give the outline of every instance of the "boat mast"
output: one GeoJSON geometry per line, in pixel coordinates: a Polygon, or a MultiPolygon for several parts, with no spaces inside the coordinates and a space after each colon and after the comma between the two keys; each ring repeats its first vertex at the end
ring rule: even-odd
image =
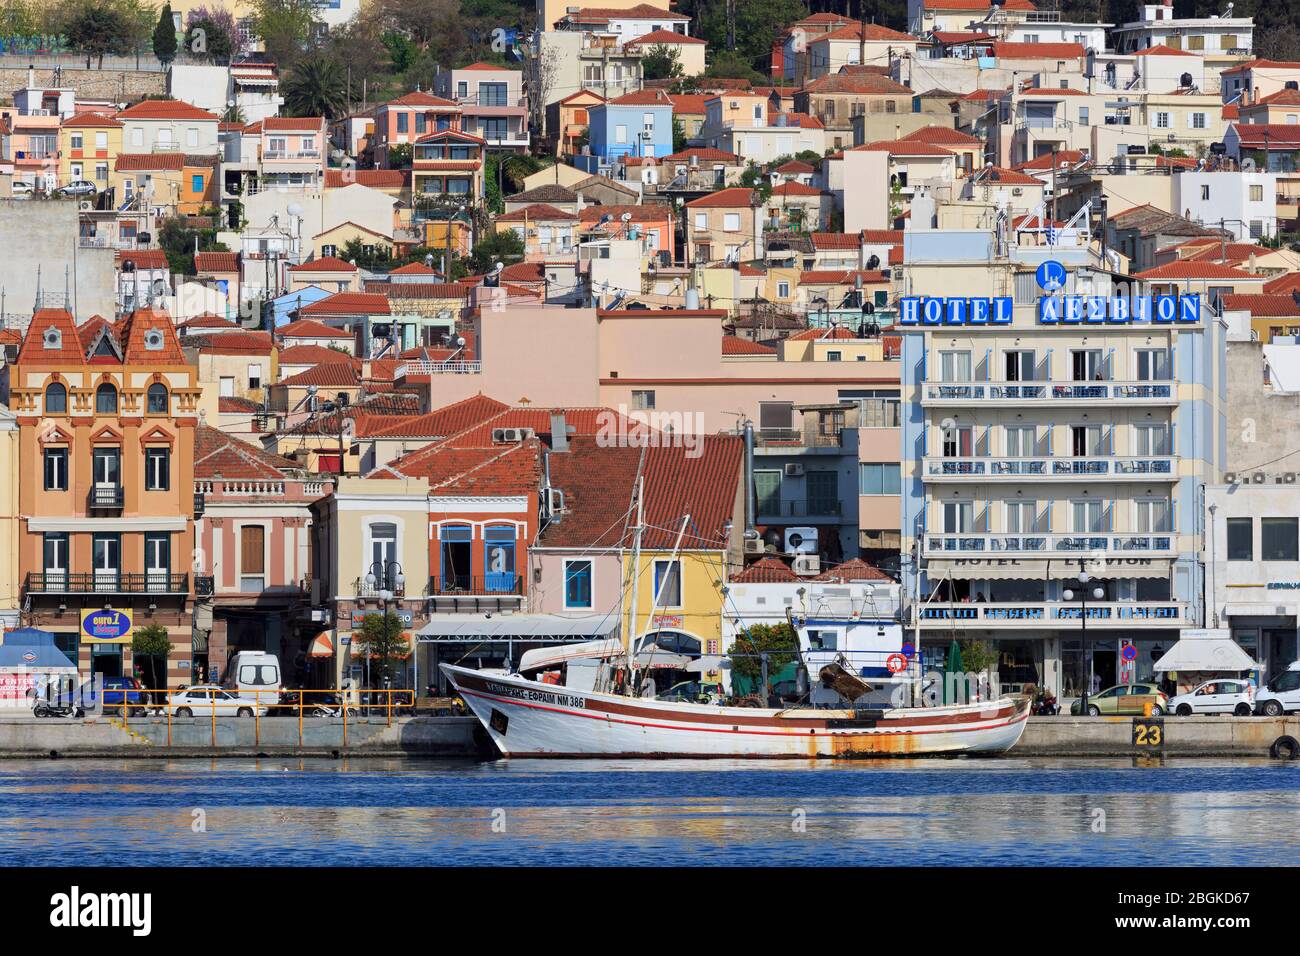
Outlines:
{"type": "Polygon", "coordinates": [[[638,587],[640,575],[640,558],[643,527],[643,493],[644,477],[638,476],[636,490],[636,523],[634,528],[631,563],[631,603],[627,618],[628,632],[625,636],[625,652],[627,679],[624,684],[624,692],[629,693],[633,669],[633,648],[638,596],[638,587]]]}
{"type": "MultiPolygon", "coordinates": [[[[678,561],[681,546],[686,529],[690,521],[690,514],[685,514],[670,557],[670,562],[678,561]]],[[[656,588],[652,578],[652,587],[654,591],[652,602],[647,614],[645,630],[649,630],[653,623],[653,618],[657,607],[660,588],[656,588]]],[[[634,664],[635,656],[640,644],[640,639],[634,627],[634,635],[630,643],[629,660],[629,677],[634,664]]],[[[682,579],[682,570],[678,562],[678,578],[680,587],[682,579]]],[[[635,602],[632,609],[633,620],[635,620],[636,609],[635,602]]]]}
{"type": "Polygon", "coordinates": [[[913,545],[913,569],[914,573],[913,594],[913,657],[916,668],[916,674],[912,706],[919,707],[924,705],[924,678],[921,652],[920,629],[921,605],[920,607],[921,579],[920,557],[921,553],[921,536],[915,535],[913,545]]]}

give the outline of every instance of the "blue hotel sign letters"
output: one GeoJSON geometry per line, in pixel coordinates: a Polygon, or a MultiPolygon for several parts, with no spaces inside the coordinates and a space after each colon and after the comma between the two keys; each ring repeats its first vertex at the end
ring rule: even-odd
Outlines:
{"type": "MultiPolygon", "coordinates": [[[[1200,319],[1200,294],[1183,295],[1107,296],[1053,295],[1041,296],[1038,301],[1038,323],[1044,325],[1158,323],[1198,323],[1200,319]]],[[[899,302],[899,324],[933,326],[1007,326],[1012,322],[1013,301],[1011,297],[979,298],[938,297],[900,297],[899,302]]]]}

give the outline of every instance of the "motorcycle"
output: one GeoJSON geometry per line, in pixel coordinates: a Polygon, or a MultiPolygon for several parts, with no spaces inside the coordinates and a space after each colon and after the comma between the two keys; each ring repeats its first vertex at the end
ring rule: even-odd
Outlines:
{"type": "Polygon", "coordinates": [[[1031,715],[1042,716],[1054,716],[1060,713],[1060,708],[1055,695],[1049,690],[1044,688],[1040,690],[1036,697],[1031,710],[1031,715]]]}
{"type": "Polygon", "coordinates": [[[40,718],[63,717],[71,719],[77,719],[84,716],[84,710],[80,707],[58,703],[53,703],[48,700],[38,699],[33,706],[33,716],[40,718]]]}

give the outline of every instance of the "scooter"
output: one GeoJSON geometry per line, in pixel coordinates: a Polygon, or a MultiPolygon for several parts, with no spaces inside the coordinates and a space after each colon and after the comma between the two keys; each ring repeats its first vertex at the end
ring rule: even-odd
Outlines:
{"type": "Polygon", "coordinates": [[[84,717],[84,711],[81,707],[52,703],[44,699],[36,700],[33,709],[33,715],[38,718],[61,717],[72,719],[78,719],[84,717]]]}

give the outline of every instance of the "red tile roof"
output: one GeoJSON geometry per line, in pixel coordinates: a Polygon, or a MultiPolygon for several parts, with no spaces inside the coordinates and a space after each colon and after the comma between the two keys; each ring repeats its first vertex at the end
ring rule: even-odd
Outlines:
{"type": "Polygon", "coordinates": [[[889,282],[880,271],[864,270],[805,270],[800,274],[799,285],[832,285],[853,284],[859,275],[865,284],[880,284],[889,282]]]}
{"type": "Polygon", "coordinates": [[[299,344],[286,347],[279,352],[278,361],[281,368],[291,365],[317,365],[330,362],[351,362],[354,358],[349,354],[340,350],[314,344],[299,344]]]}
{"type": "Polygon", "coordinates": [[[300,467],[293,461],[260,449],[240,439],[232,437],[215,428],[200,424],[195,431],[194,476],[195,480],[277,480],[292,472],[298,471],[300,467]]]}
{"type": "Polygon", "coordinates": [[[337,328],[315,320],[301,319],[277,328],[277,335],[283,338],[331,338],[351,340],[355,337],[353,333],[337,328]]]}
{"type": "Polygon", "coordinates": [[[321,386],[326,387],[348,387],[360,385],[361,379],[361,364],[359,360],[353,359],[346,361],[323,363],[281,380],[279,384],[291,387],[321,386]]]}
{"type": "Polygon", "coordinates": [[[432,411],[424,415],[414,416],[393,423],[374,434],[378,437],[393,438],[405,437],[444,438],[462,433],[507,411],[510,406],[480,393],[464,400],[432,411]]]}
{"type": "Polygon", "coordinates": [[[35,312],[29,325],[17,358],[17,364],[84,365],[86,360],[72,315],[64,309],[40,309],[35,312]],[[52,329],[59,333],[59,347],[54,349],[46,348],[44,338],[46,332],[52,329]]]}
{"type": "Polygon", "coordinates": [[[899,32],[878,24],[867,24],[853,23],[820,36],[812,36],[807,38],[807,43],[815,43],[825,40],[875,41],[916,42],[917,38],[909,34],[899,32]]]}
{"type": "Polygon", "coordinates": [[[648,88],[622,95],[608,101],[608,105],[667,106],[671,107],[673,103],[666,92],[657,88],[648,88]]]}
{"type": "Polygon", "coordinates": [[[705,45],[708,41],[668,30],[658,29],[628,41],[623,46],[628,47],[663,44],[668,45],[705,45]]]}
{"type": "Polygon", "coordinates": [[[693,448],[681,446],[646,448],[643,468],[644,484],[644,520],[647,526],[642,539],[642,548],[664,550],[673,548],[685,516],[691,517],[681,544],[686,549],[724,549],[728,542],[727,525],[733,518],[743,481],[743,440],[737,436],[704,435],[696,436],[693,448]]]}
{"type": "Polygon", "coordinates": [[[209,272],[234,273],[239,271],[239,254],[232,252],[199,252],[194,255],[195,270],[200,273],[209,272]]]}
{"type": "Polygon", "coordinates": [[[816,168],[807,163],[796,160],[790,160],[775,169],[774,172],[779,174],[790,175],[811,174],[816,172],[816,168]]]}
{"type": "Polygon", "coordinates": [[[952,149],[939,145],[922,141],[904,140],[885,140],[860,145],[850,148],[855,151],[885,151],[891,155],[902,156],[920,156],[951,157],[955,156],[952,149]]]}
{"type": "Polygon", "coordinates": [[[202,337],[191,336],[186,339],[185,345],[206,353],[231,355],[246,354],[254,354],[269,355],[274,348],[271,333],[259,331],[241,331],[222,332],[202,337]]]}
{"type": "Polygon", "coordinates": [[[1030,186],[1044,186],[1043,181],[1033,176],[1006,168],[993,166],[984,168],[973,177],[976,182],[983,182],[988,181],[1011,185],[1030,186]]]}
{"type": "Polygon", "coordinates": [[[501,222],[548,220],[577,221],[579,217],[573,213],[566,212],[546,203],[536,203],[496,217],[496,221],[501,222]]]}
{"type": "Polygon", "coordinates": [[[900,137],[901,140],[947,146],[969,146],[982,148],[984,144],[979,138],[962,132],[951,127],[937,126],[925,126],[900,137]]]}
{"type": "Polygon", "coordinates": [[[785,197],[796,196],[809,197],[822,195],[820,189],[793,180],[782,183],[772,189],[772,195],[785,197]]]}
{"type": "Polygon", "coordinates": [[[690,201],[686,205],[693,208],[724,208],[751,207],[753,203],[753,190],[747,187],[730,187],[710,193],[690,201]]]}
{"type": "Polygon", "coordinates": [[[1300,290],[1300,273],[1285,273],[1264,282],[1263,289],[1265,293],[1289,293],[1295,290],[1300,290]]]}
{"type": "Polygon", "coordinates": [[[211,121],[215,123],[220,120],[217,116],[181,100],[144,100],[121,111],[116,115],[119,120],[166,120],[211,121]]]}
{"type": "MultiPolygon", "coordinates": [[[[1018,164],[1013,167],[1016,171],[1036,170],[1051,171],[1053,155],[1049,152],[1026,162],[1018,164]]],[[[1058,168],[1072,165],[1081,161],[1086,157],[1082,151],[1074,150],[1059,150],[1056,154],[1058,168]]]]}
{"type": "Polygon", "coordinates": [[[1228,69],[1223,70],[1221,74],[1228,74],[1257,69],[1276,69],[1300,71],[1300,62],[1288,62],[1257,58],[1246,62],[1238,64],[1228,69]]]}
{"type": "Polygon", "coordinates": [[[862,243],[861,235],[857,233],[814,232],[810,235],[815,249],[830,249],[853,250],[859,249],[862,243]]]}
{"type": "Polygon", "coordinates": [[[450,109],[459,110],[458,104],[423,91],[413,91],[391,101],[380,108],[389,107],[442,107],[450,109]]]}
{"type": "Polygon", "coordinates": [[[818,575],[813,579],[819,581],[845,583],[855,581],[881,580],[886,581],[893,580],[886,573],[858,558],[854,558],[839,564],[818,575]]]}
{"type": "Polygon", "coordinates": [[[669,98],[672,103],[674,115],[702,115],[707,112],[706,103],[710,97],[706,94],[669,94],[669,98]]]}
{"type": "Polygon", "coordinates": [[[325,127],[325,120],[321,117],[267,117],[262,120],[263,131],[288,131],[319,132],[325,127]]]}
{"type": "Polygon", "coordinates": [[[206,313],[194,317],[182,323],[177,327],[183,332],[206,329],[231,330],[239,330],[243,328],[239,324],[217,315],[210,313],[206,313]]]}
{"type": "Polygon", "coordinates": [[[1295,300],[1294,296],[1288,292],[1284,294],[1226,294],[1221,298],[1224,311],[1249,311],[1253,317],[1300,317],[1300,305],[1295,300]]]}
{"type": "Polygon", "coordinates": [[[390,314],[390,305],[387,296],[371,293],[339,292],[304,306],[297,311],[299,315],[305,317],[316,315],[367,315],[390,314]]]}
{"type": "Polygon", "coordinates": [[[411,275],[432,276],[437,277],[441,274],[424,263],[418,262],[411,262],[390,271],[389,275],[411,275]]]}
{"type": "Polygon", "coordinates": [[[82,112],[62,121],[62,128],[116,128],[122,126],[121,122],[109,115],[90,112],[82,112]]]}
{"type": "Polygon", "coordinates": [[[1236,123],[1230,127],[1237,132],[1241,145],[1251,148],[1262,148],[1266,146],[1270,149],[1276,149],[1289,151],[1300,148],[1300,126],[1281,124],[1252,124],[1236,123]]]}
{"type": "Polygon", "coordinates": [[[767,556],[751,564],[742,571],[730,577],[729,583],[738,584],[769,583],[793,583],[800,580],[799,576],[795,575],[788,565],[776,557],[767,556]]]}
{"type": "Polygon", "coordinates": [[[1149,56],[1153,55],[1166,56],[1194,56],[1197,55],[1186,51],[1175,49],[1163,44],[1158,44],[1134,52],[1133,56],[1149,56]]]}
{"type": "Polygon", "coordinates": [[[165,252],[160,249],[137,249],[135,250],[117,250],[115,257],[116,266],[120,269],[125,261],[131,261],[136,269],[155,270],[166,270],[170,268],[165,252]]]}
{"type": "Polygon", "coordinates": [[[864,244],[879,244],[900,245],[903,241],[903,230],[896,230],[864,229],[861,233],[861,239],[864,244]]]}
{"type": "Polygon", "coordinates": [[[357,266],[334,256],[324,256],[294,265],[289,268],[289,272],[358,272],[357,266]]]}
{"type": "Polygon", "coordinates": [[[722,340],[722,355],[774,355],[777,351],[770,346],[732,335],[723,335],[722,340]]]}
{"type": "Polygon", "coordinates": [[[539,546],[558,548],[614,548],[624,541],[630,520],[633,490],[642,458],[642,449],[633,447],[603,447],[591,436],[572,436],[568,453],[550,454],[549,462],[551,484],[564,492],[565,513],[560,521],[547,523],[539,535],[539,546]]]}
{"type": "Polygon", "coordinates": [[[856,334],[848,329],[838,326],[810,328],[789,336],[789,340],[796,341],[850,340],[857,339],[856,334]]]}
{"type": "Polygon", "coordinates": [[[1179,260],[1134,274],[1133,278],[1148,281],[1214,279],[1248,280],[1262,278],[1232,267],[1216,263],[1191,260],[1179,260]]]}
{"type": "MultiPolygon", "coordinates": [[[[923,0],[923,8],[929,10],[960,11],[986,11],[992,9],[989,0],[923,0]]],[[[1036,5],[1028,0],[1006,0],[1001,9],[1031,12],[1037,9],[1036,5]]]]}
{"type": "Polygon", "coordinates": [[[114,169],[119,172],[128,171],[143,171],[182,170],[185,165],[185,154],[178,152],[158,152],[160,153],[119,154],[115,159],[114,169]]]}

